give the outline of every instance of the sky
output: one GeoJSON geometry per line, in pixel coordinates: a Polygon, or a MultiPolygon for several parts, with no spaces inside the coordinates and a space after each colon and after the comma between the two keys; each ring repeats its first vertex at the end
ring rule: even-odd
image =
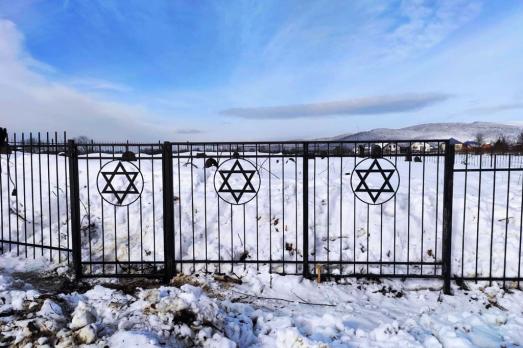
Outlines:
{"type": "Polygon", "coordinates": [[[291,0],[235,1],[47,0],[0,0],[0,125],[12,131],[67,131],[70,136],[84,135],[97,140],[186,141],[315,139],[383,127],[396,128],[422,123],[488,121],[523,125],[523,1],[440,0],[384,1],[291,0]]]}

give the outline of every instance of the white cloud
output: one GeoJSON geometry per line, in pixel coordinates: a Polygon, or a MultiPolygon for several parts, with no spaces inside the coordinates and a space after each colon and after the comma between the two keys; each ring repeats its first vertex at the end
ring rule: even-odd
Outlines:
{"type": "Polygon", "coordinates": [[[390,33],[384,36],[386,39],[386,48],[392,53],[400,57],[405,57],[417,51],[428,49],[440,43],[453,32],[474,18],[480,13],[481,3],[477,1],[461,0],[444,0],[436,2],[423,0],[403,0],[399,9],[399,16],[402,20],[390,33]]]}
{"type": "MultiPolygon", "coordinates": [[[[86,135],[95,139],[118,140],[130,139],[139,140],[155,140],[172,138],[175,129],[169,124],[160,124],[153,121],[159,117],[139,105],[132,105],[108,101],[100,97],[85,93],[67,85],[49,80],[41,71],[49,68],[35,60],[26,53],[23,46],[24,38],[13,23],[7,20],[0,20],[0,123],[11,131],[67,131],[72,135],[86,135]]],[[[114,89],[114,85],[107,84],[101,85],[98,80],[98,89],[114,89]]],[[[88,80],[92,86],[94,80],[88,80]]]]}
{"type": "Polygon", "coordinates": [[[179,129],[175,131],[178,134],[189,135],[194,134],[198,134],[203,133],[203,131],[198,129],[179,129]]]}
{"type": "Polygon", "coordinates": [[[519,102],[515,102],[513,103],[508,103],[492,105],[477,107],[468,109],[463,111],[463,113],[470,113],[468,114],[474,113],[489,114],[507,111],[518,110],[519,110],[523,109],[523,103],[519,102]]]}
{"type": "Polygon", "coordinates": [[[123,92],[127,92],[131,91],[131,88],[125,85],[104,80],[100,79],[90,78],[80,77],[82,78],[74,78],[65,82],[73,87],[90,91],[96,91],[123,92]]]}
{"type": "Polygon", "coordinates": [[[428,94],[412,94],[388,96],[379,96],[363,98],[307,104],[264,107],[236,108],[224,110],[221,113],[225,115],[251,119],[281,119],[304,118],[338,115],[375,115],[393,113],[411,112],[422,109],[431,105],[442,102],[448,99],[448,95],[433,93],[428,94]]]}

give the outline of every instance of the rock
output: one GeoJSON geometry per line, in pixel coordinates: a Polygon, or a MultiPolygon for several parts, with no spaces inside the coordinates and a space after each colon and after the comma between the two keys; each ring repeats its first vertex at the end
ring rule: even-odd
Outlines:
{"type": "Polygon", "coordinates": [[[55,348],[67,348],[74,347],[75,345],[75,344],[72,337],[70,337],[72,336],[61,339],[58,343],[55,344],[55,348]]]}
{"type": "Polygon", "coordinates": [[[89,344],[94,343],[97,337],[97,328],[95,324],[90,324],[86,326],[75,332],[76,337],[76,341],[81,344],[89,344]]]}
{"type": "Polygon", "coordinates": [[[45,330],[51,332],[56,332],[62,328],[64,325],[66,323],[62,320],[49,319],[45,319],[39,318],[40,329],[45,330]]]}
{"type": "Polygon", "coordinates": [[[38,302],[34,301],[30,301],[28,304],[28,309],[31,310],[38,306],[39,305],[38,302]]]}
{"type": "Polygon", "coordinates": [[[63,311],[60,305],[49,299],[46,299],[42,305],[40,311],[37,312],[38,315],[47,318],[58,320],[63,320],[63,311]]]}
{"type": "Polygon", "coordinates": [[[55,347],[58,348],[63,348],[76,346],[73,340],[72,333],[67,329],[62,329],[56,333],[56,337],[58,341],[55,343],[55,347]]]}
{"type": "Polygon", "coordinates": [[[223,336],[217,333],[215,333],[212,338],[208,339],[204,342],[202,343],[202,347],[215,347],[232,348],[236,348],[237,346],[234,342],[223,336]]]}
{"type": "Polygon", "coordinates": [[[188,303],[183,299],[179,297],[174,297],[176,298],[165,298],[161,300],[160,311],[162,313],[174,313],[182,311],[188,309],[191,305],[188,303]]]}
{"type": "Polygon", "coordinates": [[[4,316],[3,317],[11,315],[14,313],[14,310],[12,306],[10,305],[4,305],[0,306],[0,316],[4,316]]]}
{"type": "Polygon", "coordinates": [[[87,305],[83,302],[79,302],[79,303],[75,310],[71,321],[70,328],[73,330],[77,330],[82,328],[92,323],[96,322],[96,317],[93,313],[92,308],[87,305]]]}

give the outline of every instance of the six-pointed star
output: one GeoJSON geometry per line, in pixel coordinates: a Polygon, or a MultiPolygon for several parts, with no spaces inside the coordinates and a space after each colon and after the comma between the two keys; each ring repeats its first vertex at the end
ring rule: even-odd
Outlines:
{"type": "Polygon", "coordinates": [[[254,176],[256,172],[255,170],[245,170],[241,165],[240,161],[236,160],[230,170],[220,170],[218,171],[220,175],[224,181],[223,182],[218,190],[219,193],[230,193],[233,197],[238,204],[245,193],[257,193],[251,181],[254,176]],[[235,188],[231,187],[230,179],[232,174],[241,174],[245,179],[245,183],[242,188],[240,183],[240,188],[236,187],[235,188]]]}
{"type": "Polygon", "coordinates": [[[378,160],[374,159],[374,160],[368,169],[356,169],[355,171],[359,178],[360,182],[354,191],[357,192],[366,192],[370,197],[375,204],[379,197],[383,193],[394,193],[395,191],[391,185],[390,181],[395,171],[394,169],[383,169],[380,164],[378,160]],[[366,180],[370,173],[380,173],[383,179],[383,184],[378,188],[369,188],[368,184],[366,180]],[[377,167],[377,169],[373,168],[377,167]]]}
{"type": "Polygon", "coordinates": [[[135,171],[127,171],[120,161],[113,172],[100,172],[106,181],[106,184],[102,190],[102,194],[112,194],[116,197],[118,205],[121,205],[125,199],[129,194],[140,194],[134,182],[138,176],[139,172],[135,171]],[[116,176],[125,176],[128,180],[128,185],[123,189],[115,189],[112,182],[116,176]]]}

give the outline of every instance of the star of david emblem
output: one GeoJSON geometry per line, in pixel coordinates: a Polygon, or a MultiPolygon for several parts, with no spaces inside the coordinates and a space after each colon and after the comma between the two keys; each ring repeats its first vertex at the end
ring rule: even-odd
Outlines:
{"type": "Polygon", "coordinates": [[[357,198],[366,203],[374,205],[378,204],[382,204],[393,198],[396,193],[399,186],[399,175],[393,163],[385,159],[381,158],[379,159],[366,159],[358,163],[352,174],[351,183],[353,191],[357,198]]]}
{"type": "Polygon", "coordinates": [[[229,203],[237,205],[244,204],[253,199],[257,194],[260,184],[259,174],[254,165],[250,161],[242,159],[233,159],[223,162],[216,171],[214,182],[216,191],[220,198],[229,203]]]}
{"type": "Polygon", "coordinates": [[[138,199],[143,188],[143,179],[140,172],[136,166],[130,162],[116,161],[112,161],[103,166],[98,175],[98,189],[104,200],[111,204],[119,206],[125,206],[131,204],[138,199]]]}

